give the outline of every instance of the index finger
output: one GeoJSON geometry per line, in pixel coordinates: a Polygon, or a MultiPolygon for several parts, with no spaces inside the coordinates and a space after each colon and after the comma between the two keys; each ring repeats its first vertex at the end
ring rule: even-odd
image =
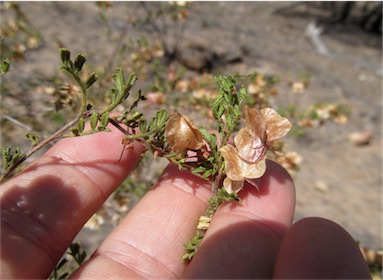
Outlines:
{"type": "Polygon", "coordinates": [[[40,158],[18,175],[2,185],[0,189],[1,219],[1,272],[3,278],[39,278],[48,277],[60,258],[84,224],[126,177],[138,162],[144,149],[143,145],[135,143],[131,149],[127,149],[119,160],[123,148],[121,144],[122,134],[117,129],[111,128],[113,132],[102,132],[88,136],[62,139],[40,158]]]}

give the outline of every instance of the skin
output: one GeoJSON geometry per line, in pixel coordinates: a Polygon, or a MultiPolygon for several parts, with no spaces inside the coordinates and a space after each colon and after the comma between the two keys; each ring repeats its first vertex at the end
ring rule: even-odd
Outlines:
{"type": "MultiPolygon", "coordinates": [[[[298,278],[370,278],[370,274],[361,254],[353,239],[343,228],[331,221],[320,218],[306,218],[292,225],[295,203],[295,193],[293,181],[286,171],[274,162],[268,160],[266,173],[262,178],[259,191],[247,184],[240,193],[241,203],[226,203],[217,212],[197,254],[191,263],[182,263],[183,246],[195,233],[195,229],[199,216],[205,214],[208,199],[211,195],[211,184],[171,165],[166,168],[158,181],[111,234],[104,241],[88,261],[77,270],[72,277],[97,279],[116,278],[298,278]]],[[[1,278],[46,278],[84,224],[129,174],[139,161],[144,148],[139,142],[125,151],[120,161],[122,133],[112,128],[111,133],[99,133],[89,136],[63,139],[21,173],[2,185],[0,189],[1,219],[1,278]]]]}

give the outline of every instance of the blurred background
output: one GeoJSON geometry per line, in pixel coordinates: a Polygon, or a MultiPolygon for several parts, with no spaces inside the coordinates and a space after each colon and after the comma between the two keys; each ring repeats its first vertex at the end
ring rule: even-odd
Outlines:
{"type": "MultiPolygon", "coordinates": [[[[271,106],[290,119],[295,127],[281,142],[286,155],[277,159],[294,176],[297,193],[296,220],[309,216],[318,216],[331,219],[347,229],[365,250],[366,255],[376,255],[382,243],[382,2],[179,2],[1,2],[1,59],[10,58],[12,70],[1,79],[1,147],[18,146],[26,152],[31,146],[24,134],[33,130],[44,138],[70,120],[76,113],[78,87],[59,70],[60,62],[58,48],[65,47],[74,54],[83,53],[87,58],[85,73],[96,71],[101,77],[92,88],[92,101],[97,107],[108,102],[108,91],[115,68],[121,66],[127,74],[134,71],[139,79],[133,91],[140,89],[148,99],[138,110],[144,110],[148,119],[160,108],[185,113],[196,125],[214,128],[213,118],[209,112],[209,100],[217,94],[213,75],[239,75],[238,83],[246,85],[249,95],[248,105],[260,107],[271,106]]],[[[143,162],[87,224],[77,238],[90,254],[154,183],[166,164],[163,160],[152,161],[152,155],[147,155],[143,162]]]]}

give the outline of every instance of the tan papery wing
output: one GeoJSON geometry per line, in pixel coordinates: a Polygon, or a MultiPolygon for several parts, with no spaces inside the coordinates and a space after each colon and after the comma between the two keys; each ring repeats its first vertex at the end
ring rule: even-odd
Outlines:
{"type": "Polygon", "coordinates": [[[266,123],[267,141],[270,142],[274,140],[278,139],[282,137],[288,133],[292,126],[292,125],[288,119],[280,116],[276,111],[270,108],[265,108],[260,110],[261,113],[264,117],[266,123]]]}
{"type": "Polygon", "coordinates": [[[165,129],[165,133],[168,142],[171,148],[176,152],[184,152],[188,150],[196,150],[201,148],[203,144],[203,140],[201,132],[198,129],[186,116],[177,113],[172,115],[171,115],[166,124],[165,129]]]}

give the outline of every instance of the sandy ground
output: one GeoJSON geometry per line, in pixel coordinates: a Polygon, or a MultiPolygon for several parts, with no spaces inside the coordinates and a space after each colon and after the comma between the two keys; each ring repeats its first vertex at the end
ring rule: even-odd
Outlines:
{"type": "MultiPolygon", "coordinates": [[[[319,54],[305,33],[308,23],[318,18],[315,10],[295,8],[285,15],[273,13],[279,8],[292,6],[287,2],[276,3],[270,2],[214,2],[193,4],[185,34],[184,44],[199,44],[213,51],[232,53],[241,57],[241,62],[221,66],[215,70],[222,73],[238,73],[245,74],[255,71],[276,75],[281,78],[278,88],[279,94],[271,100],[276,107],[294,103],[301,111],[316,102],[334,102],[346,105],[352,110],[349,120],[344,126],[329,122],[320,127],[305,130],[304,136],[298,138],[286,137],[287,149],[298,152],[303,158],[300,172],[296,175],[297,203],[295,220],[310,216],[319,216],[331,219],[343,226],[362,244],[377,249],[382,246],[382,106],[382,50],[381,35],[367,34],[355,26],[326,24],[321,21],[316,21],[324,30],[321,37],[328,50],[328,55],[319,54]],[[302,73],[310,73],[310,86],[301,94],[292,93],[288,80],[301,78],[302,73]],[[348,138],[350,133],[371,130],[373,138],[368,145],[356,146],[348,138]]],[[[42,77],[55,75],[59,64],[57,49],[60,44],[75,52],[85,53],[95,67],[110,57],[116,47],[112,43],[117,41],[129,17],[133,16],[140,11],[136,3],[114,3],[108,12],[109,21],[114,33],[111,40],[106,37],[106,29],[98,14],[99,9],[93,2],[26,2],[19,5],[36,29],[40,31],[44,41],[39,48],[28,53],[25,61],[14,65],[18,77],[11,73],[7,79],[17,79],[22,83],[33,80],[36,84],[42,77]]],[[[29,114],[38,115],[38,102],[43,99],[26,89],[24,93],[29,104],[29,114]]],[[[142,35],[151,38],[157,38],[145,28],[135,29],[131,25],[128,29],[128,37],[142,35]]],[[[14,100],[4,98],[4,104],[13,104],[14,100]]]]}

